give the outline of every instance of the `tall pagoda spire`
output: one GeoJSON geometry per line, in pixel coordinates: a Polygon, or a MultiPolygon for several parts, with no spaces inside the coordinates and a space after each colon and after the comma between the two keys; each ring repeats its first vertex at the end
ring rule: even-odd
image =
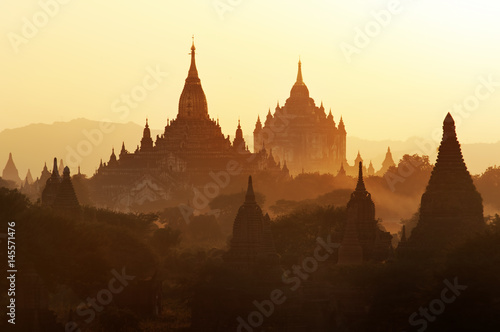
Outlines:
{"type": "Polygon", "coordinates": [[[143,131],[143,136],[141,140],[141,151],[148,151],[152,150],[153,146],[153,141],[151,137],[151,133],[148,122],[148,118],[146,118],[146,122],[145,127],[143,131]]]}
{"type": "Polygon", "coordinates": [[[60,175],[58,171],[57,160],[57,158],[54,158],[53,163],[52,176],[53,178],[57,178],[60,179],[60,175]]]}
{"type": "Polygon", "coordinates": [[[194,35],[190,53],[191,57],[191,62],[188,74],[188,76],[185,81],[185,85],[180,97],[179,104],[178,119],[209,119],[207,103],[206,97],[202,88],[196,65],[195,52],[196,48],[194,44],[194,35]]]}
{"type": "Polygon", "coordinates": [[[53,166],[52,175],[48,178],[46,182],[45,187],[42,192],[41,202],[43,206],[52,206],[55,200],[59,187],[60,181],[61,183],[61,178],[58,171],[57,162],[57,158],[54,158],[53,162],[53,166]]]}
{"type": "Polygon", "coordinates": [[[5,167],[3,170],[2,176],[4,179],[14,181],[19,186],[22,182],[17,169],[15,165],[13,160],[12,153],[9,153],[9,157],[5,167]]]}
{"type": "Polygon", "coordinates": [[[248,179],[248,183],[247,192],[245,198],[245,203],[248,204],[252,204],[256,202],[253,187],[252,178],[250,175],[248,179]]]}
{"type": "Polygon", "coordinates": [[[302,75],[301,62],[300,57],[299,59],[298,66],[298,70],[296,84],[304,84],[302,75]]]}
{"type": "Polygon", "coordinates": [[[199,82],[198,72],[196,66],[195,56],[195,52],[196,48],[194,42],[194,34],[192,37],[191,56],[191,63],[190,68],[188,74],[188,79],[190,79],[195,80],[199,82]]]}
{"type": "MultiPolygon", "coordinates": [[[[359,169],[357,185],[355,189],[352,193],[349,201],[347,204],[347,222],[342,245],[348,248],[346,254],[350,261],[355,263],[359,261],[359,257],[358,240],[362,250],[362,260],[384,260],[387,256],[391,247],[391,237],[390,233],[384,232],[379,229],[375,217],[375,207],[370,193],[366,190],[363,178],[363,169],[362,162],[358,162],[359,169]],[[354,236],[357,231],[357,240],[354,236]]],[[[339,264],[341,261],[341,253],[339,250],[339,264]]]]}
{"type": "Polygon", "coordinates": [[[366,192],[366,189],[363,178],[363,170],[362,161],[359,162],[358,178],[357,185],[355,190],[358,192],[366,192]]]}
{"type": "Polygon", "coordinates": [[[246,143],[243,137],[243,133],[241,128],[240,119],[238,119],[238,124],[237,129],[235,134],[235,138],[233,141],[233,146],[241,152],[245,150],[246,143]]]}
{"type": "Polygon", "coordinates": [[[279,257],[276,253],[274,245],[272,232],[270,226],[270,220],[268,214],[264,215],[258,204],[256,203],[251,176],[248,177],[248,186],[245,201],[238,210],[233,226],[233,236],[231,240],[229,250],[223,259],[227,262],[239,267],[244,267],[258,263],[261,264],[274,266],[279,264],[279,257]]]}
{"type": "Polygon", "coordinates": [[[442,141],[440,146],[436,163],[429,182],[429,189],[434,189],[439,187],[446,182],[447,187],[459,190],[475,190],[471,177],[464,162],[460,145],[457,138],[454,121],[450,113],[448,113],[443,123],[443,132],[442,141]],[[455,176],[453,179],[448,177],[452,172],[455,176]]]}
{"type": "Polygon", "coordinates": [[[413,230],[408,240],[408,246],[423,253],[422,257],[430,257],[435,253],[452,245],[457,245],[476,232],[481,231],[485,226],[483,215],[482,199],[475,187],[462,155],[460,144],[457,138],[454,120],[449,112],[443,121],[443,135],[435,165],[425,192],[422,196],[421,200],[419,218],[417,225],[413,230]]]}
{"type": "Polygon", "coordinates": [[[70,175],[70,169],[66,166],[63,171],[63,175],[62,180],[57,191],[55,199],[53,203],[53,207],[61,212],[74,213],[78,212],[79,208],[79,203],[73,187],[70,175]]]}
{"type": "Polygon", "coordinates": [[[295,100],[302,100],[304,101],[309,99],[309,91],[303,80],[302,71],[302,65],[300,60],[299,58],[298,66],[297,79],[291,90],[290,94],[290,98],[292,98],[295,100]]]}

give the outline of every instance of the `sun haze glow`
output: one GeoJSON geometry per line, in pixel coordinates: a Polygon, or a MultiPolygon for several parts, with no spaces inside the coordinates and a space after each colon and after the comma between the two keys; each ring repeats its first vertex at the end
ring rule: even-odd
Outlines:
{"type": "MultiPolygon", "coordinates": [[[[279,101],[284,102],[295,79],[297,62],[300,54],[303,65],[304,80],[317,104],[323,101],[326,109],[331,108],[336,121],[343,115],[349,135],[373,140],[404,139],[413,136],[429,137],[448,111],[474,93],[482,78],[493,77],[494,82],[500,82],[499,60],[500,3],[489,1],[361,1],[225,1],[139,1],[121,0],[68,1],[55,9],[52,17],[27,38],[23,36],[24,25],[42,10],[38,1],[8,1],[0,3],[0,19],[2,63],[0,130],[41,122],[46,123],[77,118],[143,123],[147,116],[152,128],[163,128],[167,119],[176,117],[179,98],[189,66],[189,49],[193,33],[196,37],[198,71],[207,97],[210,117],[219,117],[224,133],[232,136],[240,117],[245,136],[251,134],[258,114],[262,116],[279,101]],[[113,102],[141,83],[149,68],[158,68],[168,73],[163,82],[125,116],[113,111],[113,102]],[[371,31],[365,46],[356,47],[357,33],[368,28],[378,21],[379,28],[371,31]],[[348,44],[358,50],[348,58],[340,46],[348,44]],[[13,41],[13,34],[25,38],[22,43],[13,41]],[[389,6],[395,6],[394,13],[389,12],[389,6]]],[[[495,91],[472,111],[465,113],[459,132],[461,142],[494,142],[499,141],[497,127],[500,117],[500,89],[495,91]]]]}

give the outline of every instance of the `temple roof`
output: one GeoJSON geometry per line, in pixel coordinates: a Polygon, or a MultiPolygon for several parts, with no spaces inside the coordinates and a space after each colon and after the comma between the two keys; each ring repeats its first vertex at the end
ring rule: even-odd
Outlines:
{"type": "Polygon", "coordinates": [[[19,176],[18,171],[15,165],[13,160],[12,153],[9,153],[9,158],[4,169],[3,170],[2,177],[7,180],[11,180],[19,184],[21,183],[21,180],[19,176]]]}
{"type": "Polygon", "coordinates": [[[198,76],[198,72],[196,67],[195,54],[194,37],[191,49],[191,63],[188,75],[185,81],[185,85],[180,98],[179,102],[178,119],[209,119],[208,113],[207,100],[201,85],[201,82],[198,76]]]}
{"type": "Polygon", "coordinates": [[[298,64],[298,68],[297,79],[291,90],[290,94],[290,98],[295,99],[309,99],[309,91],[303,80],[301,65],[301,61],[299,60],[298,64]]]}
{"type": "Polygon", "coordinates": [[[358,178],[357,185],[355,191],[362,192],[366,192],[366,189],[363,178],[363,169],[362,162],[359,162],[358,178]]]}
{"type": "Polygon", "coordinates": [[[462,156],[461,148],[457,138],[454,121],[450,113],[448,113],[443,122],[443,134],[437,158],[428,186],[427,191],[432,190],[462,190],[466,189],[475,191],[475,188],[462,156]]]}

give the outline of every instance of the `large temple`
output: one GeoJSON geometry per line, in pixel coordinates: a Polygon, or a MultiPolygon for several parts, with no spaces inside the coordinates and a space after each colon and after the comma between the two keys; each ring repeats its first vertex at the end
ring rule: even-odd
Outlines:
{"type": "Polygon", "coordinates": [[[416,254],[426,257],[461,242],[476,232],[481,231],[485,226],[483,211],[482,199],[474,184],[463,158],[460,145],[457,138],[454,121],[449,112],[443,122],[443,135],[436,162],[425,192],[422,196],[421,201],[418,224],[412,231],[410,237],[398,249],[401,255],[418,253],[416,254]]]}
{"type": "MultiPolygon", "coordinates": [[[[179,101],[178,111],[176,119],[168,120],[163,134],[152,138],[147,119],[140,145],[133,152],[129,152],[123,144],[118,158],[113,150],[108,162],[102,163],[92,179],[94,196],[99,205],[123,210],[135,205],[141,205],[145,202],[163,202],[173,199],[173,192],[187,194],[182,197],[193,205],[192,198],[187,193],[199,192],[205,193],[208,184],[215,183],[218,192],[228,185],[227,178],[239,177],[243,174],[263,172],[271,173],[276,178],[288,178],[288,168],[275,160],[272,153],[268,153],[265,149],[255,153],[250,152],[238,122],[235,138],[231,143],[230,137],[223,134],[218,120],[209,117],[207,99],[203,90],[196,65],[194,41],[191,48],[191,63],[179,101]]],[[[174,195],[178,198],[182,195],[174,195]]],[[[210,199],[210,194],[206,193],[210,199]]]]}
{"type": "Polygon", "coordinates": [[[326,115],[323,103],[318,107],[315,103],[314,99],[309,97],[309,91],[303,80],[301,64],[299,60],[297,79],[290,92],[290,96],[283,106],[277,105],[273,115],[270,109],[263,125],[258,116],[254,131],[254,151],[258,152],[264,147],[272,150],[273,155],[282,163],[286,161],[292,174],[296,174],[302,171],[326,173],[339,170],[342,164],[349,169],[346,157],[346,131],[344,123],[341,117],[337,128],[331,111],[326,115]]]}

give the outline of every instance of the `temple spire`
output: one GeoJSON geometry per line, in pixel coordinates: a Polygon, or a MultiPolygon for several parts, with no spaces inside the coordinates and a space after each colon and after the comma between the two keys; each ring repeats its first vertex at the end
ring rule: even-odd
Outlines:
{"type": "Polygon", "coordinates": [[[188,75],[188,79],[191,78],[198,80],[199,80],[197,68],[196,69],[195,52],[196,48],[194,44],[194,34],[192,37],[192,42],[191,51],[190,56],[191,54],[191,64],[188,75]]]}
{"type": "Polygon", "coordinates": [[[451,138],[456,138],[457,137],[455,127],[455,123],[450,113],[447,113],[447,114],[443,123],[443,142],[451,138]]]}
{"type": "Polygon", "coordinates": [[[363,179],[363,168],[362,163],[360,160],[359,165],[358,180],[357,185],[355,190],[358,191],[366,191],[365,185],[363,179]]]}
{"type": "Polygon", "coordinates": [[[52,176],[57,177],[59,177],[59,175],[57,163],[57,158],[54,158],[53,166],[52,175],[52,176]]]}
{"type": "Polygon", "coordinates": [[[252,179],[252,178],[250,175],[248,181],[248,185],[245,202],[248,203],[255,203],[255,196],[253,188],[252,179]]]}
{"type": "Polygon", "coordinates": [[[302,84],[304,83],[303,80],[301,66],[301,61],[299,56],[298,68],[297,79],[296,83],[302,83],[302,84]]]}

